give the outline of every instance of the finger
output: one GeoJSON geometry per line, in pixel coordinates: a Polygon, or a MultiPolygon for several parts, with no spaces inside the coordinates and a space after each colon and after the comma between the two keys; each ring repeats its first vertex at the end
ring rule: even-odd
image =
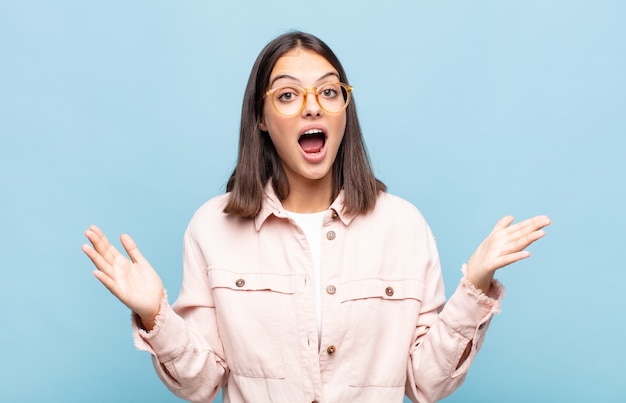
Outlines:
{"type": "Polygon", "coordinates": [[[547,216],[543,215],[539,216],[536,216],[532,218],[532,220],[534,224],[537,229],[543,228],[551,224],[552,223],[551,219],[547,216]]]}
{"type": "Polygon", "coordinates": [[[101,271],[95,270],[93,274],[111,293],[121,300],[119,293],[119,287],[117,283],[110,277],[101,271]]]}
{"type": "Polygon", "coordinates": [[[495,270],[502,268],[516,262],[530,257],[530,252],[523,250],[506,255],[501,257],[497,262],[494,269],[495,270]]]}
{"type": "Polygon", "coordinates": [[[115,257],[120,254],[115,247],[110,243],[104,234],[99,228],[92,224],[86,232],[85,230],[85,235],[92,244],[94,248],[109,264],[113,264],[115,257]]]}
{"type": "Polygon", "coordinates": [[[94,248],[86,244],[83,244],[82,247],[83,252],[86,254],[97,268],[99,270],[105,272],[110,272],[111,266],[94,248]]]}
{"type": "Polygon", "coordinates": [[[510,242],[508,250],[512,252],[516,251],[520,251],[526,248],[539,239],[543,238],[545,235],[545,231],[541,230],[538,230],[523,236],[510,242]]]}
{"type": "Polygon", "coordinates": [[[496,224],[490,234],[492,234],[507,227],[514,221],[514,217],[509,215],[509,216],[502,217],[496,224]]]}
{"type": "Polygon", "coordinates": [[[516,242],[519,240],[523,240],[531,235],[529,244],[542,237],[546,234],[541,230],[552,222],[547,216],[536,216],[523,221],[510,227],[508,236],[512,241],[516,242]],[[539,238],[535,236],[540,235],[539,238]]]}
{"type": "Polygon", "coordinates": [[[518,230],[525,232],[531,232],[543,228],[548,225],[551,224],[551,220],[546,216],[534,216],[536,217],[529,218],[511,227],[511,229],[518,230]]]}
{"type": "Polygon", "coordinates": [[[510,242],[514,243],[524,239],[531,234],[539,230],[547,225],[549,225],[550,221],[546,216],[538,216],[531,218],[527,219],[509,227],[502,233],[510,242]]]}
{"type": "Polygon", "coordinates": [[[145,262],[144,258],[133,239],[127,234],[123,234],[120,238],[122,244],[128,255],[134,263],[141,262],[145,262]]]}

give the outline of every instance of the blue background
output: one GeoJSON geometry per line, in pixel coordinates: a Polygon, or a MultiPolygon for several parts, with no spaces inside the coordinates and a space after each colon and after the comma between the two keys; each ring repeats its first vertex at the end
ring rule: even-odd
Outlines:
{"type": "Polygon", "coordinates": [[[313,1],[220,2],[194,1],[0,1],[0,6],[0,309],[0,402],[176,402],[153,372],[148,355],[133,349],[128,311],[93,278],[91,264],[80,250],[85,228],[95,222],[114,240],[125,231],[133,236],[162,277],[172,299],[179,293],[182,234],[193,212],[207,199],[222,192],[235,161],[241,100],[252,63],[265,43],[291,28],[318,34],[336,51],[348,73],[376,174],[396,193],[420,207],[438,239],[448,296],[460,278],[459,268],[500,217],[509,213],[520,219],[546,213],[554,220],[546,238],[530,248],[533,257],[497,273],[507,287],[507,297],[463,386],[445,402],[626,402],[623,364],[626,360],[623,289],[626,282],[626,185],[626,3],[621,1],[313,1]]]}

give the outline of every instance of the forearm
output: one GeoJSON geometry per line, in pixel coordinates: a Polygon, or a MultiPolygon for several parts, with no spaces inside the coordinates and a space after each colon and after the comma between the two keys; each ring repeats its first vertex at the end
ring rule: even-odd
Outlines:
{"type": "Polygon", "coordinates": [[[407,394],[417,401],[435,401],[443,398],[458,388],[463,382],[468,369],[481,346],[491,317],[499,310],[499,303],[505,291],[500,284],[495,281],[490,288],[490,292],[487,296],[474,288],[464,279],[438,316],[428,328],[422,330],[411,351],[407,394]]]}
{"type": "Polygon", "coordinates": [[[135,336],[135,343],[138,349],[150,352],[153,357],[154,366],[160,378],[171,391],[178,396],[189,401],[211,401],[218,392],[227,371],[225,362],[215,351],[208,338],[201,334],[174,311],[164,297],[159,314],[155,319],[155,324],[151,332],[147,332],[140,327],[139,319],[136,315],[133,324],[135,336]]]}

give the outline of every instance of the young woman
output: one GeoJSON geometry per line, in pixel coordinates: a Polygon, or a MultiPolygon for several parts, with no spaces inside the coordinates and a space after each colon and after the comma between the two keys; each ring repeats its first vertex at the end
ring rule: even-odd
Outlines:
{"type": "Polygon", "coordinates": [[[273,39],[257,57],[244,96],[237,166],[227,184],[227,193],[210,200],[195,213],[184,236],[183,284],[177,300],[171,307],[160,279],[128,234],[120,238],[130,260],[122,256],[94,225],[84,233],[93,246],[83,245],[83,250],[96,266],[95,275],[133,314],[136,346],[151,353],[157,373],[175,395],[193,402],[210,402],[222,388],[224,402],[402,402],[405,394],[416,402],[433,402],[453,392],[461,383],[482,342],[492,316],[498,311],[504,288],[493,277],[495,270],[529,256],[525,248],[545,234],[542,228],[551,223],[548,217],[538,216],[513,225],[513,217],[502,218],[463,268],[464,276],[454,294],[446,303],[437,249],[431,232],[420,212],[408,202],[387,193],[384,185],[374,177],[364,146],[350,83],[337,57],[320,39],[297,31],[273,39]]]}

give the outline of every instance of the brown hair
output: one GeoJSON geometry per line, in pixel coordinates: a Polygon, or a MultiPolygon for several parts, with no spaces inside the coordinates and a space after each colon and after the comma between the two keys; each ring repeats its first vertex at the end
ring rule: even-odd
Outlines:
{"type": "MultiPolygon", "coordinates": [[[[243,100],[237,165],[227,183],[226,192],[231,192],[224,212],[242,217],[255,217],[261,208],[264,197],[264,187],[270,179],[276,195],[282,200],[286,199],[289,193],[289,183],[277,152],[269,136],[264,134],[259,127],[263,114],[264,97],[274,65],[284,54],[296,48],[300,48],[315,52],[325,58],[337,71],[341,82],[348,83],[348,79],[342,66],[335,54],[325,43],[315,36],[296,31],[284,34],[269,42],[258,56],[251,71],[243,100]]],[[[333,165],[333,181],[332,198],[329,203],[336,198],[342,188],[344,192],[344,213],[365,213],[373,209],[379,192],[386,190],[386,186],[374,176],[365,146],[356,111],[354,96],[346,110],[346,126],[344,136],[333,165]]]]}

